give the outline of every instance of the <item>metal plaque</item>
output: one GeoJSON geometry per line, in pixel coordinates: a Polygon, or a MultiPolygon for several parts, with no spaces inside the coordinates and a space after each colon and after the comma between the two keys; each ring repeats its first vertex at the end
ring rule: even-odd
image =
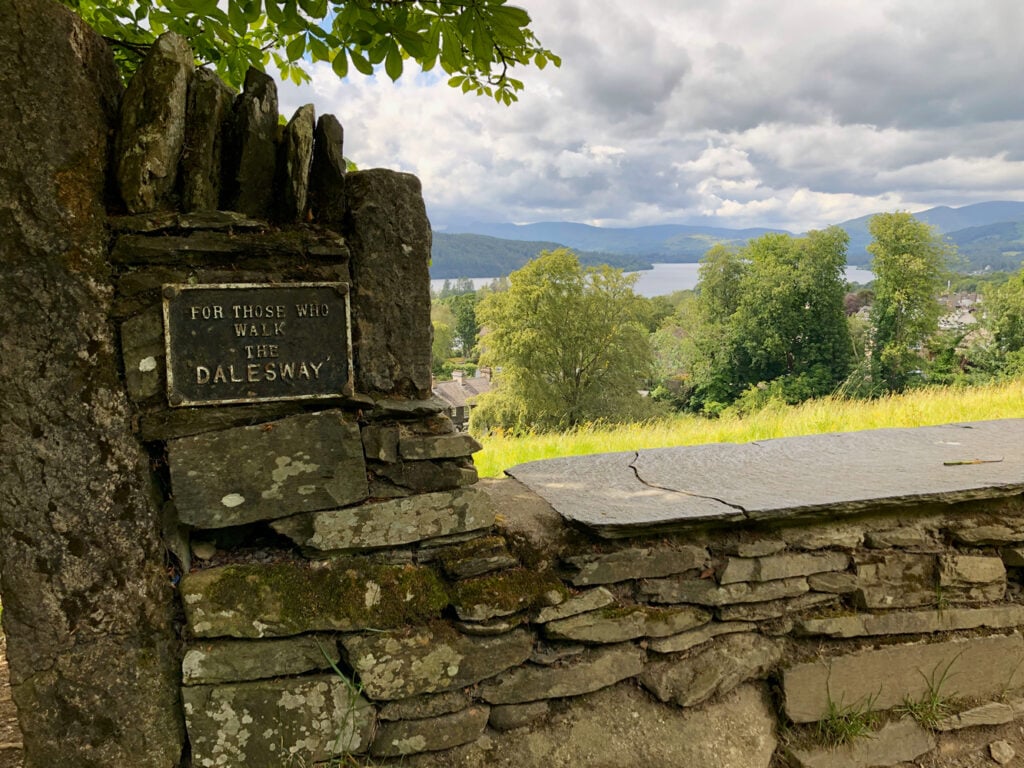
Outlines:
{"type": "Polygon", "coordinates": [[[167,367],[167,395],[171,407],[326,398],[353,394],[349,286],[336,281],[274,284],[169,284],[163,286],[163,309],[167,367]]]}

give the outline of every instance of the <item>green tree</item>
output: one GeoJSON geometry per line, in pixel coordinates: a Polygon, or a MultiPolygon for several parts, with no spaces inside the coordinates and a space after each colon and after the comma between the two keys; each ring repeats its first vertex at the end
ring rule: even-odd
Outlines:
{"type": "Polygon", "coordinates": [[[560,57],[543,47],[529,27],[531,21],[527,11],[498,0],[225,0],[61,0],[114,45],[118,63],[126,74],[132,73],[156,35],[173,30],[188,39],[200,63],[214,65],[226,82],[239,88],[250,65],[263,70],[273,58],[283,77],[298,83],[310,80],[303,62],[327,61],[338,76],[344,79],[352,69],[364,75],[372,75],[379,64],[393,81],[402,75],[407,60],[413,60],[426,72],[438,65],[449,77],[449,85],[512,104],[524,84],[509,74],[517,66],[532,65],[542,69],[549,63],[559,67],[560,57]]]}
{"type": "Polygon", "coordinates": [[[435,376],[440,373],[445,362],[451,357],[455,332],[455,318],[450,308],[444,305],[435,303],[431,307],[431,318],[433,335],[432,346],[432,365],[435,376]]]}
{"type": "Polygon", "coordinates": [[[493,392],[479,398],[473,417],[473,430],[482,431],[496,427],[519,429],[562,429],[598,419],[622,421],[634,418],[645,406],[637,390],[650,370],[651,354],[647,331],[642,325],[644,306],[631,289],[636,279],[608,266],[583,268],[575,254],[566,248],[543,253],[509,277],[509,289],[488,294],[477,306],[477,316],[483,328],[481,362],[501,370],[493,392]]]}
{"type": "Polygon", "coordinates": [[[1000,366],[1007,373],[1014,375],[1024,374],[1024,268],[1004,284],[988,292],[984,301],[996,356],[1000,366]]]}
{"type": "Polygon", "coordinates": [[[475,292],[457,294],[452,296],[444,302],[450,308],[455,320],[454,327],[455,343],[464,357],[471,357],[477,344],[477,339],[480,329],[477,319],[476,310],[478,299],[475,292]]]}
{"type": "Polygon", "coordinates": [[[878,383],[889,391],[902,391],[922,364],[920,350],[929,337],[937,331],[941,308],[938,301],[947,264],[954,251],[931,227],[904,211],[875,215],[868,224],[873,240],[867,249],[873,255],[872,270],[876,276],[871,316],[873,329],[872,350],[872,369],[878,383]]]}

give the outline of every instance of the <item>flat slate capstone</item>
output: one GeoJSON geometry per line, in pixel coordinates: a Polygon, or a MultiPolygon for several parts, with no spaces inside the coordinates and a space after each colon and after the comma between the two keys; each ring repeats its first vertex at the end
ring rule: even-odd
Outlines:
{"type": "Polygon", "coordinates": [[[518,465],[505,472],[531,489],[569,521],[584,526],[606,539],[682,529],[694,524],[827,514],[853,513],[873,507],[934,502],[945,503],[1012,495],[1024,491],[1024,418],[913,428],[887,429],[775,439],[744,444],[712,444],[543,460],[518,465]]]}

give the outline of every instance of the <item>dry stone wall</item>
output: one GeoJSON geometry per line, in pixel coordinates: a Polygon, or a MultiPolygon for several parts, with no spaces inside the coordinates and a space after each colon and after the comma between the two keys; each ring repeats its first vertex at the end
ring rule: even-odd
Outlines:
{"type": "MultiPolygon", "coordinates": [[[[180,700],[149,702],[187,730],[184,765],[280,768],[345,757],[355,764],[419,766],[890,766],[932,752],[942,732],[1015,721],[1024,711],[1024,498],[1013,484],[963,500],[863,499],[836,520],[826,504],[792,515],[714,509],[704,518],[674,520],[667,486],[657,498],[665,530],[619,527],[606,539],[514,480],[478,482],[471,457],[480,445],[455,429],[429,394],[429,225],[415,178],[383,170],[346,173],[340,122],[304,107],[281,129],[273,80],[253,72],[239,96],[192,63],[184,41],[165,35],[122,99],[115,178],[119,199],[109,219],[110,321],[115,325],[132,432],[148,454],[167,561],[156,564],[179,611],[180,700]],[[344,386],[311,397],[235,397],[183,405],[168,382],[178,349],[169,338],[165,303],[193,287],[236,284],[274,288],[343,284],[349,331],[320,339],[322,349],[341,349],[351,372],[344,386]],[[821,742],[831,723],[870,714],[875,734],[836,748],[821,742]]],[[[240,319],[258,362],[192,367],[196,378],[246,386],[283,371],[270,347],[298,321],[285,304],[231,304],[195,303],[192,319],[240,319]]],[[[66,756],[68,765],[115,765],[109,760],[66,756]]],[[[177,754],[150,760],[169,768],[177,754]]],[[[653,497],[644,486],[635,503],[653,497]]]]}

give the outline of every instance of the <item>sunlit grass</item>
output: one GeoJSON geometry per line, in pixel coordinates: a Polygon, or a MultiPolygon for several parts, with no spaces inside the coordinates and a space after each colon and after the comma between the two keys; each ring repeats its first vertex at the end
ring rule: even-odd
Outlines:
{"type": "Polygon", "coordinates": [[[615,427],[587,426],[570,432],[517,437],[495,435],[482,438],[483,450],[474,456],[480,477],[499,477],[505,469],[524,462],[555,457],[720,442],[740,443],[788,436],[894,427],[908,427],[1005,418],[1024,417],[1024,380],[968,388],[927,388],[870,401],[818,400],[787,408],[770,408],[745,417],[733,416],[711,419],[683,415],[664,421],[615,427]]]}

